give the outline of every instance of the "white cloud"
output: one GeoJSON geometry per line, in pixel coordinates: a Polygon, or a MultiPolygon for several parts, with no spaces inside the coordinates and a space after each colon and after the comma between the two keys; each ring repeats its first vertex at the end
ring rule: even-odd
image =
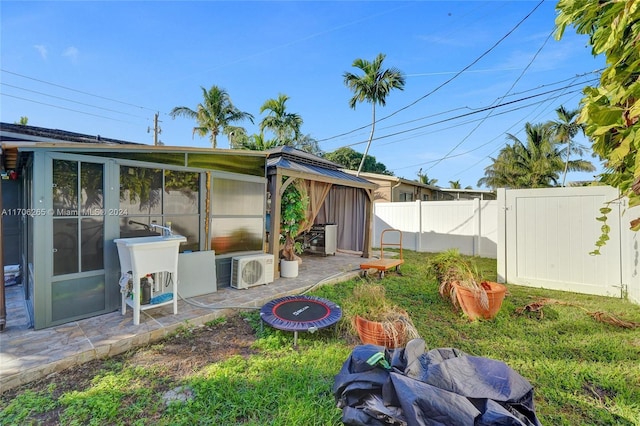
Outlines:
{"type": "Polygon", "coordinates": [[[42,58],[42,59],[46,60],[47,58],[48,52],[45,46],[43,45],[34,45],[33,47],[37,50],[42,58]]]}
{"type": "Polygon", "coordinates": [[[64,50],[62,54],[62,56],[70,58],[70,59],[74,64],[77,60],[79,55],[79,51],[76,47],[72,46],[71,46],[64,50]]]}

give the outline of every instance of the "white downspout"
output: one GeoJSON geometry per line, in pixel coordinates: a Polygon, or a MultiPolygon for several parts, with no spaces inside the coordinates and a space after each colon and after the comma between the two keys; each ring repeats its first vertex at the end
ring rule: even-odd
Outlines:
{"type": "Polygon", "coordinates": [[[390,202],[394,202],[394,196],[393,198],[394,190],[395,189],[400,186],[402,182],[401,181],[397,181],[399,182],[395,185],[391,187],[391,197],[390,202]]]}

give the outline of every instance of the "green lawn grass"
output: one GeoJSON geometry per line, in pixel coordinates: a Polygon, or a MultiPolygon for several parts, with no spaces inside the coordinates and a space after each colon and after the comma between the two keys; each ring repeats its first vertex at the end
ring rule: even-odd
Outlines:
{"type": "MultiPolygon", "coordinates": [[[[508,294],[500,312],[494,320],[470,322],[439,296],[437,283],[429,277],[425,260],[430,254],[406,251],[401,276],[389,272],[382,281],[388,298],[408,311],[428,348],[455,347],[470,354],[504,361],[533,384],[537,416],[544,425],[640,425],[640,328],[628,329],[597,320],[589,313],[604,312],[626,321],[640,323],[640,307],[623,300],[508,285],[508,294]],[[558,302],[544,306],[542,319],[537,313],[516,314],[516,310],[541,298],[549,298],[558,302]]],[[[292,335],[265,327],[256,343],[259,354],[244,358],[238,356],[206,366],[181,383],[170,383],[172,387],[183,385],[192,388],[194,397],[191,401],[164,406],[152,383],[164,380],[158,371],[130,367],[124,362],[107,363],[89,386],[52,398],[53,389],[37,393],[26,391],[10,401],[1,400],[0,424],[38,424],[39,413],[58,409],[62,424],[219,425],[339,425],[341,413],[336,407],[331,391],[333,379],[352,350],[341,332],[345,327],[326,329],[314,334],[301,333],[297,349],[292,348],[292,335]]],[[[343,283],[319,287],[312,294],[340,303],[361,279],[355,279],[343,283]]],[[[480,266],[491,279],[496,276],[496,261],[480,258],[480,266]]],[[[257,312],[246,314],[257,325],[259,321],[257,312]]]]}

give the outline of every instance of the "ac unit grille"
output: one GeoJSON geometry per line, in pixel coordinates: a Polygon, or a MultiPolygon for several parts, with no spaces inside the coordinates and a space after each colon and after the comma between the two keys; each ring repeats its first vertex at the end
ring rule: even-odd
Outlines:
{"type": "Polygon", "coordinates": [[[243,289],[272,282],[274,271],[273,267],[274,259],[273,255],[267,254],[263,255],[256,255],[232,257],[231,283],[231,287],[241,289],[243,289]]]}
{"type": "Polygon", "coordinates": [[[263,269],[261,262],[255,260],[251,260],[245,264],[241,272],[242,280],[249,285],[254,285],[260,281],[264,273],[263,269]]]}

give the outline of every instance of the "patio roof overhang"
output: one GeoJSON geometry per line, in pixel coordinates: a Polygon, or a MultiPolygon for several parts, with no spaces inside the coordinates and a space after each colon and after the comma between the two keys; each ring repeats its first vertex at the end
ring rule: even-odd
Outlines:
{"type": "Polygon", "coordinates": [[[20,168],[21,154],[40,150],[49,151],[87,154],[122,158],[141,159],[143,154],[145,160],[185,167],[209,169],[221,166],[222,170],[265,177],[267,152],[258,151],[221,149],[181,146],[149,145],[114,139],[59,130],[5,123],[0,123],[0,148],[4,165],[7,170],[20,168]]]}

